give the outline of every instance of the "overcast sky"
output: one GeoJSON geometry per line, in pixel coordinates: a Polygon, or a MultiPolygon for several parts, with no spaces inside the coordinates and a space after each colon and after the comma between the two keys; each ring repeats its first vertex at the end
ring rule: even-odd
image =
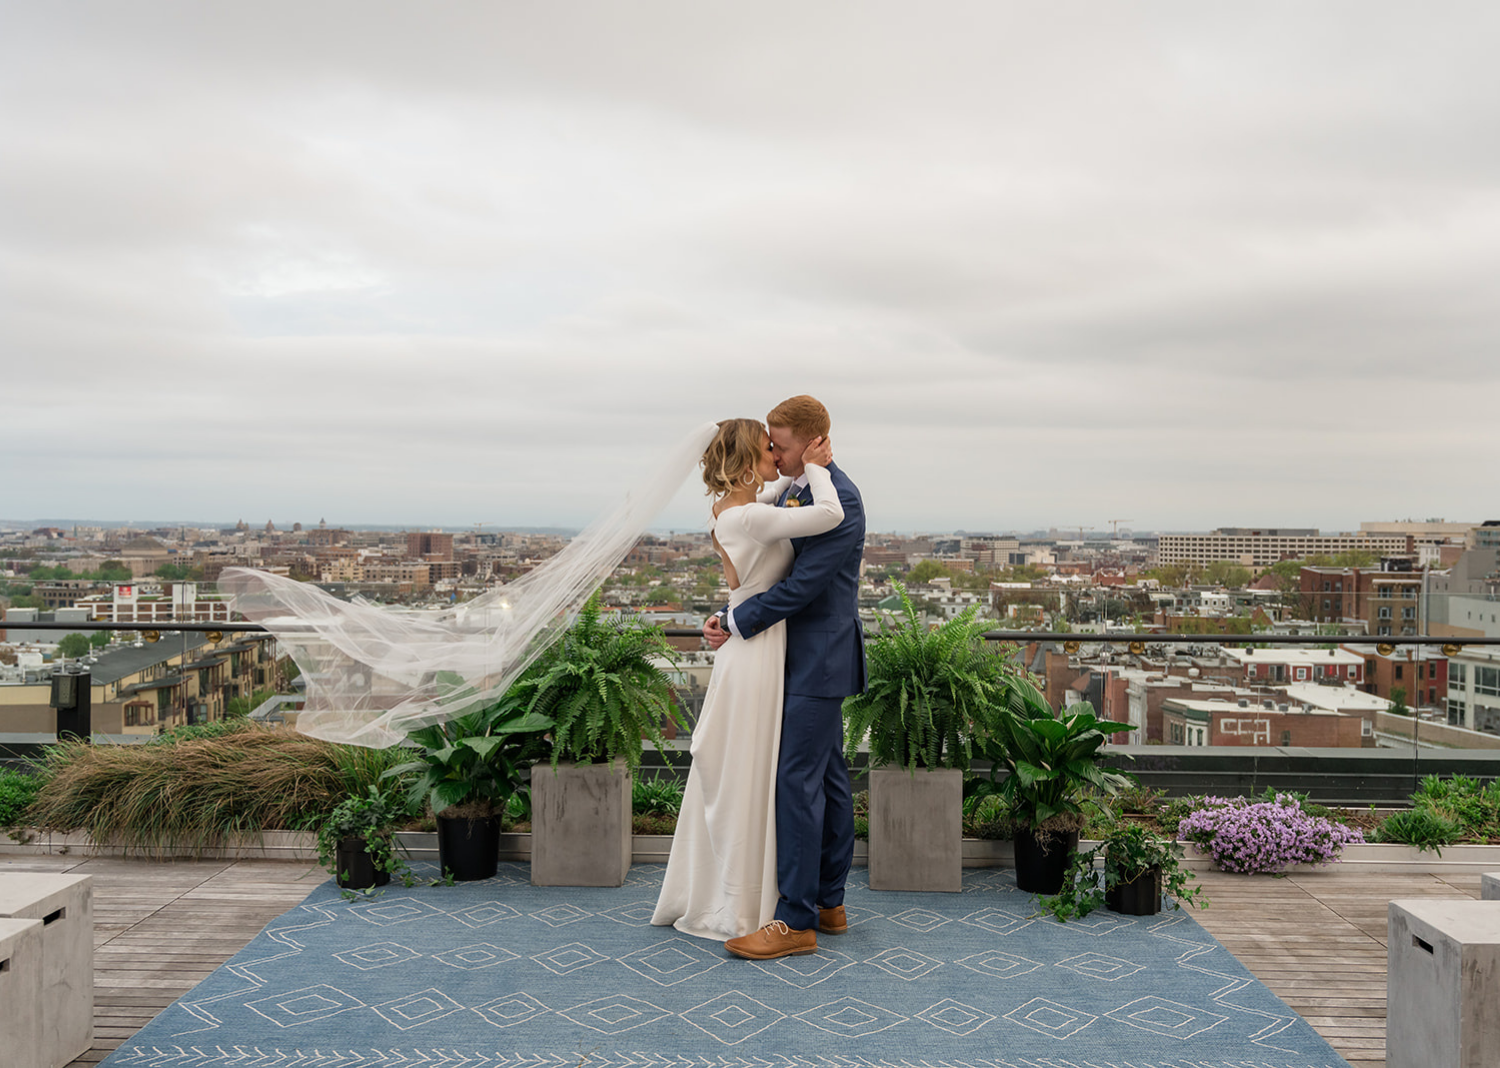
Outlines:
{"type": "MultiPolygon", "coordinates": [[[[863,489],[871,529],[1190,528],[1266,524],[1354,530],[1363,519],[1499,517],[1500,385],[1500,8],[1493,3],[1279,2],[791,3],[41,3],[0,0],[0,517],[486,525],[583,524],[654,467],[661,450],[704,419],[763,415],[788,394],[812,392],[833,411],[836,459],[863,489]]],[[[662,528],[701,526],[704,498],[686,489],[662,517],[662,528]]]]}

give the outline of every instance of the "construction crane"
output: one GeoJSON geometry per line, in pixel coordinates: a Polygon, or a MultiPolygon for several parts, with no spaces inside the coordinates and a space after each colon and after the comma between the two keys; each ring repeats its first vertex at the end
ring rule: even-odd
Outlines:
{"type": "Polygon", "coordinates": [[[1133,519],[1123,518],[1121,519],[1112,519],[1108,520],[1112,526],[1112,536],[1117,537],[1118,535],[1118,524],[1121,522],[1132,522],[1133,519]]]}

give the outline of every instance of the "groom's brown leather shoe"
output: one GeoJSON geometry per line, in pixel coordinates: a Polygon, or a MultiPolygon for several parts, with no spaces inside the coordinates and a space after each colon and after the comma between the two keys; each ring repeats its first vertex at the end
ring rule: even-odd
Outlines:
{"type": "Polygon", "coordinates": [[[841,934],[847,932],[848,924],[844,906],[840,905],[829,908],[819,908],[818,931],[827,934],[841,934]]]}
{"type": "Polygon", "coordinates": [[[795,955],[805,955],[815,953],[817,949],[816,932],[811,930],[796,930],[789,928],[783,921],[773,920],[760,929],[748,935],[726,941],[724,946],[728,952],[742,958],[754,960],[766,960],[795,955]]]}

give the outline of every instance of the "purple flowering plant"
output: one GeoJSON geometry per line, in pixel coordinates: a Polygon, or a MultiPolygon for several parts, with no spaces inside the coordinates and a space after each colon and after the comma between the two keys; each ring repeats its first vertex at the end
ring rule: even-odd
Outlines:
{"type": "Polygon", "coordinates": [[[1220,870],[1242,873],[1280,873],[1297,864],[1322,864],[1337,860],[1345,845],[1364,842],[1362,831],[1304,811],[1297,796],[1277,793],[1273,799],[1255,801],[1245,798],[1205,797],[1200,807],[1180,821],[1178,836],[1194,843],[1200,850],[1211,855],[1220,870]]]}

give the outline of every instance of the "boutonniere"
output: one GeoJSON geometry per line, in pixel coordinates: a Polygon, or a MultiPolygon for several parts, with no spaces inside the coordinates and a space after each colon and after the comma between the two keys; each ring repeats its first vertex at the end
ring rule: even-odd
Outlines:
{"type": "Polygon", "coordinates": [[[802,501],[797,497],[793,495],[789,495],[785,501],[782,507],[790,508],[802,506],[802,501]]]}

